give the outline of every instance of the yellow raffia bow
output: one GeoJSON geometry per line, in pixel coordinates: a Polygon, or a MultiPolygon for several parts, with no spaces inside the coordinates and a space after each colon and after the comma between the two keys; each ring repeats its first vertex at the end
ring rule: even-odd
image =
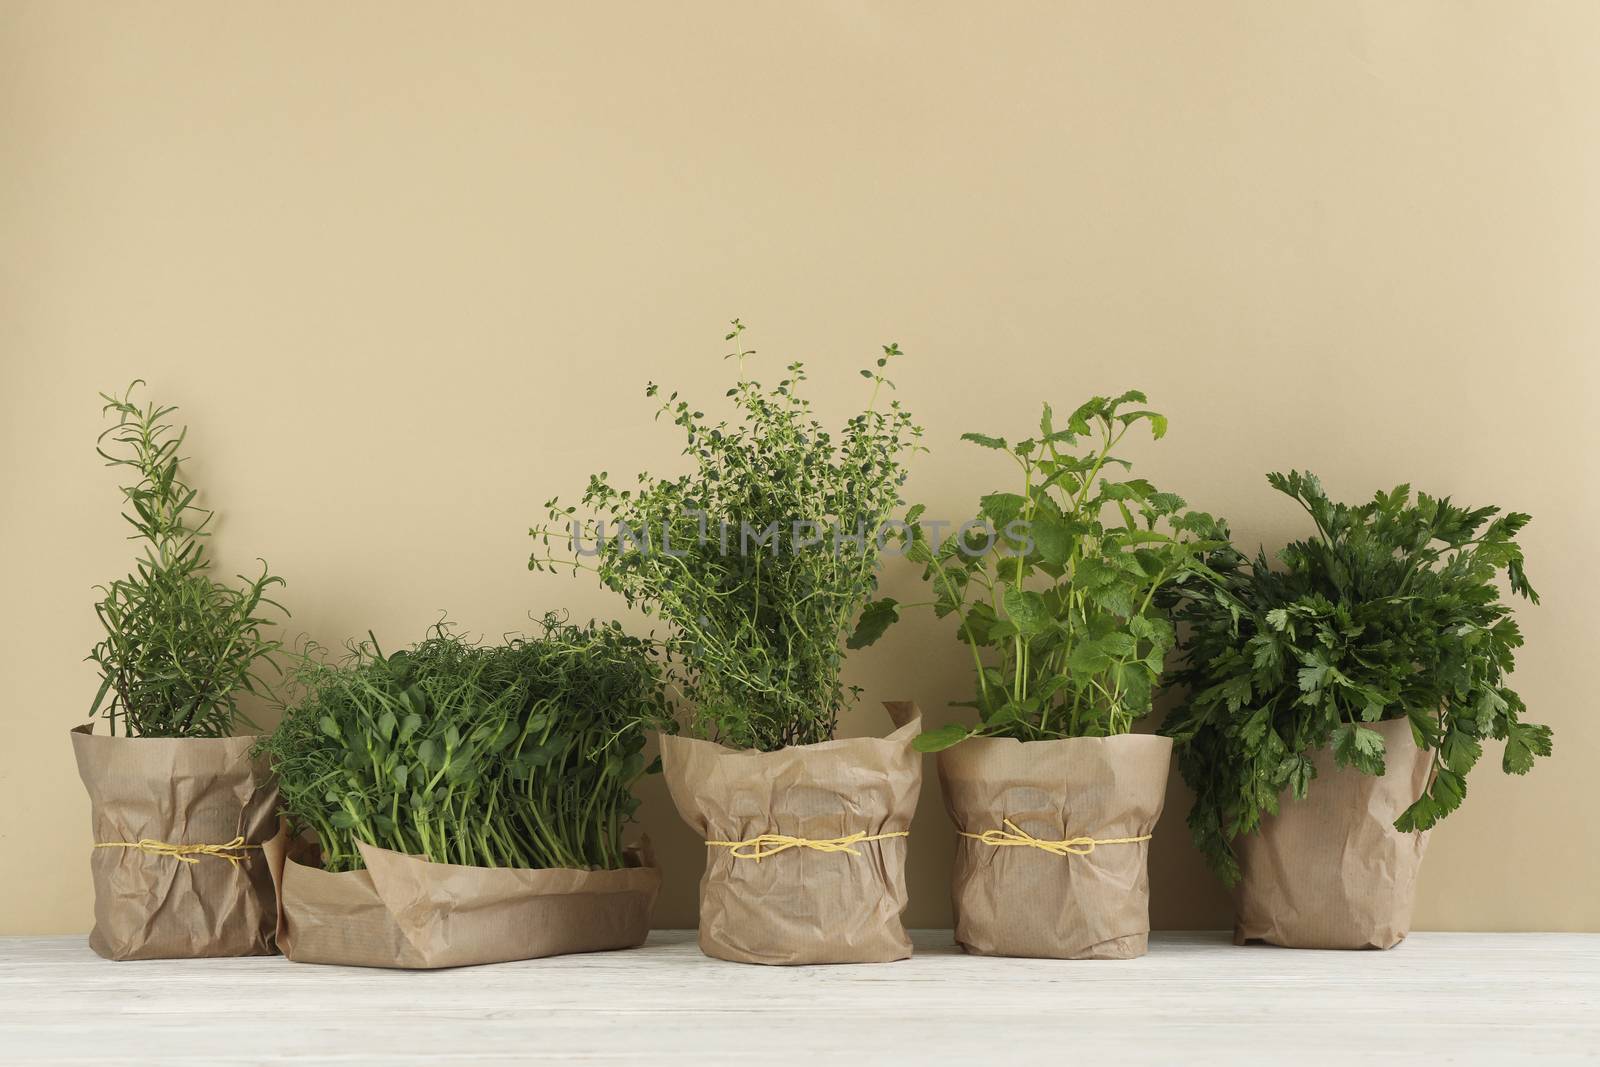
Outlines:
{"type": "Polygon", "coordinates": [[[236,854],[241,850],[262,848],[257,844],[247,844],[241,835],[229,842],[216,844],[179,845],[152,839],[143,839],[137,842],[104,842],[95,844],[94,848],[133,848],[150,855],[169,856],[187,864],[197,864],[199,856],[212,856],[226,860],[236,868],[241,861],[248,859],[248,855],[236,854]]]}
{"type": "Polygon", "coordinates": [[[1088,837],[1078,837],[1055,841],[1047,841],[1036,838],[1017,827],[1011,820],[1007,819],[1002,821],[1006,829],[1002,830],[989,829],[978,834],[961,832],[962,837],[974,839],[995,847],[1019,846],[1035,848],[1059,856],[1091,854],[1097,846],[1104,845],[1136,843],[1151,840],[1152,834],[1130,837],[1099,839],[1088,837]]]}
{"type": "Polygon", "coordinates": [[[910,836],[908,830],[869,835],[862,830],[853,834],[833,839],[810,839],[778,834],[763,834],[741,841],[705,841],[708,846],[729,848],[731,856],[736,859],[760,860],[792,848],[804,848],[826,853],[843,853],[861,855],[852,845],[866,842],[910,836]]]}

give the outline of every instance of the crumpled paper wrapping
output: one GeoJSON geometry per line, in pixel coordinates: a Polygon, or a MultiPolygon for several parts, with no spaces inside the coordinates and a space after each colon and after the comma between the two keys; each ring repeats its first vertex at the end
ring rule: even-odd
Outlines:
{"type": "MultiPolygon", "coordinates": [[[[260,845],[277,831],[278,788],[264,761],[250,758],[257,737],[203,738],[132,738],[93,734],[93,723],[75,728],[71,735],[79,772],[90,798],[93,838],[96,843],[156,841],[174,845],[224,844],[242,837],[245,844],[260,845]]],[[[217,856],[197,855],[193,863],[128,847],[92,848],[90,863],[95,892],[95,919],[88,944],[101,957],[118,960],[271,955],[276,914],[272,881],[260,848],[241,849],[237,865],[217,856]]]]}
{"type": "Polygon", "coordinates": [[[1265,817],[1259,834],[1241,835],[1234,844],[1243,874],[1237,893],[1235,943],[1259,940],[1290,948],[1390,948],[1409,933],[1418,876],[1429,833],[1402,833],[1393,827],[1394,820],[1421,795],[1428,781],[1432,753],[1417,748],[1407,719],[1373,724],[1386,743],[1386,774],[1379,778],[1336,766],[1331,749],[1321,750],[1311,756],[1318,772],[1304,800],[1283,797],[1279,815],[1265,817]]]}
{"type": "Polygon", "coordinates": [[[268,859],[278,891],[277,944],[295,962],[429,970],[636,947],[644,942],[661,877],[646,842],[624,854],[632,866],[615,870],[493,868],[442,864],[358,843],[366,869],[333,874],[310,863],[314,850],[300,839],[279,838],[268,844],[268,859]]]}
{"type": "MultiPolygon", "coordinates": [[[[1148,841],[1097,845],[1087,854],[1056,855],[1032,846],[998,846],[959,836],[952,885],[957,943],[973,954],[1070,959],[1126,959],[1145,954],[1149,930],[1148,841]]],[[[1163,808],[1171,751],[1171,739],[1143,734],[1023,742],[1006,738],[970,738],[938,754],[938,767],[945,804],[959,831],[974,834],[1003,829],[1006,820],[1041,842],[1086,837],[1101,840],[1151,835],[1163,808]]]]}
{"type": "MultiPolygon", "coordinates": [[[[680,815],[704,841],[741,841],[772,833],[817,840],[908,831],[921,785],[921,755],[911,745],[920,728],[920,714],[913,703],[893,702],[884,704],[898,729],[886,737],[837,740],[767,752],[733,750],[708,741],[668,735],[660,738],[666,783],[680,815]]],[[[699,946],[706,955],[735,962],[785,964],[889,962],[910,957],[913,948],[901,920],[908,900],[904,869],[908,837],[855,843],[856,855],[795,847],[759,860],[735,858],[729,848],[710,846],[700,889],[699,946]]]]}

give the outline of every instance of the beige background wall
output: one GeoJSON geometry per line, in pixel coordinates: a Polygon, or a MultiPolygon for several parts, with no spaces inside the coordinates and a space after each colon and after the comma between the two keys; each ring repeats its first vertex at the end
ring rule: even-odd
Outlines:
{"type": "MultiPolygon", "coordinates": [[[[857,400],[859,362],[891,339],[906,349],[899,393],[930,431],[910,492],[955,515],[1005,475],[960,432],[1009,432],[1091,393],[1141,386],[1173,420],[1168,441],[1133,450],[1147,476],[1232,519],[1243,542],[1276,545],[1305,527],[1261,479],[1269,467],[1311,467],[1347,497],[1399,482],[1533,512],[1529,568],[1546,601],[1522,616],[1529,639],[1516,680],[1534,714],[1556,727],[1557,755],[1524,781],[1481,767],[1464,810],[1437,831],[1421,885],[1419,928],[1600,930],[1600,838],[1591,822],[1597,503],[1594,354],[1600,333],[1600,7],[1587,2],[554,4],[0,2],[0,396],[5,738],[0,768],[0,932],[83,931],[90,921],[87,810],[65,737],[94,694],[92,585],[126,569],[114,476],[96,463],[97,393],[141,375],[192,424],[193,474],[224,518],[216,545],[229,569],[264,554],[287,580],[292,632],[333,644],[371,628],[387,645],[413,639],[444,610],[470,630],[497,636],[553,605],[610,616],[620,606],[584,583],[526,572],[527,530],[548,495],[577,493],[591,470],[671,469],[678,444],[640,393],[655,378],[716,405],[727,383],[722,324],[742,315],[767,368],[803,357],[830,412],[857,400]]],[[[870,701],[913,696],[939,721],[969,681],[944,627],[918,619],[851,665],[870,701]]],[[[1223,926],[1227,903],[1190,848],[1176,789],[1153,853],[1157,926],[1223,926]]],[[[645,824],[668,864],[660,924],[689,925],[702,848],[679,825],[658,782],[647,787],[645,824]]],[[[946,924],[950,834],[930,781],[913,844],[913,924],[946,924]]],[[[849,733],[884,725],[869,704],[848,717],[849,733]]]]}

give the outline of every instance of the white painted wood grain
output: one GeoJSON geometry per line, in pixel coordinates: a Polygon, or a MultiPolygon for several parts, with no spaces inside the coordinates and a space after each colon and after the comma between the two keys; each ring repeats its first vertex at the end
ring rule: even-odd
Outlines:
{"type": "Polygon", "coordinates": [[[440,972],[406,972],[296,965],[279,958],[111,963],[92,956],[81,938],[0,938],[0,1062],[34,1064],[412,1064],[539,1062],[862,1064],[1137,1063],[1507,1062],[1522,1059],[1577,1062],[1600,1056],[1600,935],[1418,933],[1390,953],[1315,952],[1231,946],[1223,934],[1156,934],[1147,957],[1132,961],[1039,961],[968,957],[953,949],[948,931],[919,932],[915,959],[888,965],[764,969],[702,958],[688,932],[658,932],[643,949],[440,972]]]}

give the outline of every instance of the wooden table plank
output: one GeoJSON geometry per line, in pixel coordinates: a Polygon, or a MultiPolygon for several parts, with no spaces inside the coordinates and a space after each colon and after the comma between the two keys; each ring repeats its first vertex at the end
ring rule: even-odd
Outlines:
{"type": "Polygon", "coordinates": [[[1390,953],[1297,952],[1265,947],[1235,948],[1220,934],[1156,934],[1147,958],[1116,963],[971,958],[954,949],[948,931],[918,932],[916,958],[892,965],[768,969],[723,963],[699,955],[690,932],[657,932],[644,949],[441,972],[410,972],[295,965],[279,958],[111,963],[92,956],[82,938],[0,938],[0,1061],[33,1064],[127,1064],[612,1062],[815,1064],[836,1058],[892,1064],[1045,1062],[1105,1056],[1120,1062],[1316,1063],[1349,1060],[1501,1063],[1531,1056],[1576,1062],[1600,1055],[1600,935],[1419,933],[1390,953]]]}

